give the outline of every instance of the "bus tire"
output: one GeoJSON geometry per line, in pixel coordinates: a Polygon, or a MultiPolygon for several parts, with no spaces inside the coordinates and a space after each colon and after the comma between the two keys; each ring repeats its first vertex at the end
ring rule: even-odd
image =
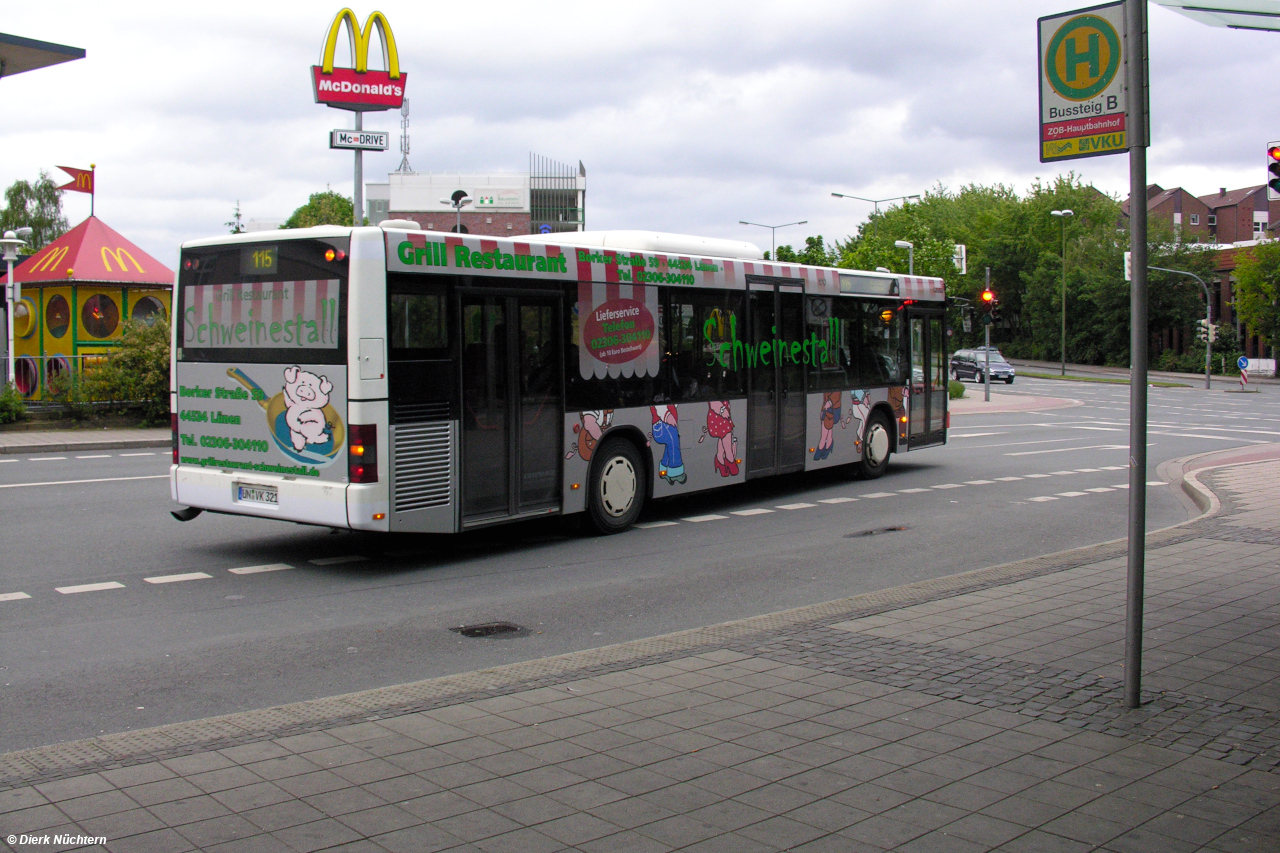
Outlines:
{"type": "Polygon", "coordinates": [[[626,439],[616,438],[606,441],[595,450],[590,477],[588,499],[588,513],[591,523],[600,533],[608,535],[622,532],[629,528],[639,516],[644,504],[646,491],[644,479],[646,469],[636,446],[626,439]]]}
{"type": "Polygon", "coordinates": [[[870,415],[864,436],[862,457],[856,464],[858,475],[864,479],[876,479],[883,475],[887,469],[892,445],[892,435],[889,422],[883,412],[877,411],[870,415]]]}

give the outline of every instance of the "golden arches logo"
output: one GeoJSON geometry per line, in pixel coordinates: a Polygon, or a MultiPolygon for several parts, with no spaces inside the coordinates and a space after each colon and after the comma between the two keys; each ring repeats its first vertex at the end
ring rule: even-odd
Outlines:
{"type": "Polygon", "coordinates": [[[373,27],[377,27],[382,47],[384,63],[391,79],[398,79],[400,75],[397,47],[387,17],[379,11],[371,12],[362,30],[357,16],[351,8],[343,8],[336,16],[328,32],[322,56],[322,73],[331,74],[334,69],[334,60],[339,32],[344,22],[347,26],[355,72],[364,72],[368,70],[368,56],[373,27]]]}
{"type": "Polygon", "coordinates": [[[133,265],[136,269],[138,273],[145,273],[145,271],[132,255],[128,251],[122,247],[118,247],[114,250],[104,246],[101,249],[101,255],[104,266],[107,272],[113,272],[109,258],[114,258],[121,272],[126,272],[126,265],[124,259],[127,258],[133,265]]]}
{"type": "Polygon", "coordinates": [[[56,268],[65,258],[68,253],[68,247],[65,245],[51,248],[48,253],[31,267],[31,272],[53,272],[56,268]]]}

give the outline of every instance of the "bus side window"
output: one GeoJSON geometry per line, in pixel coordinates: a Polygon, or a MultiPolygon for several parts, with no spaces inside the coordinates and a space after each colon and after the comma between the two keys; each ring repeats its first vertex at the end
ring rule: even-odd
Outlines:
{"type": "Polygon", "coordinates": [[[853,363],[860,329],[858,312],[859,304],[855,299],[837,297],[807,297],[810,306],[806,313],[806,339],[809,343],[808,390],[813,391],[849,390],[855,387],[853,363]]]}
{"type": "Polygon", "coordinates": [[[440,349],[448,346],[443,294],[430,292],[389,293],[389,327],[392,350],[405,350],[440,349]]]}
{"type": "Polygon", "coordinates": [[[668,290],[668,304],[665,312],[667,348],[664,353],[670,399],[675,402],[683,402],[728,399],[745,395],[745,357],[739,352],[735,360],[733,341],[744,338],[745,329],[742,293],[733,292],[672,289],[668,290]]]}
{"type": "Polygon", "coordinates": [[[856,360],[857,372],[853,386],[860,387],[901,383],[903,379],[900,348],[900,314],[891,303],[859,302],[858,320],[853,321],[857,326],[856,360]]]}

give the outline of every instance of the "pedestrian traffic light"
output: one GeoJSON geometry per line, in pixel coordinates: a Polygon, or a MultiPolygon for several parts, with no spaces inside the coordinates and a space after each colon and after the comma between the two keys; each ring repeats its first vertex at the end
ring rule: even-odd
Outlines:
{"type": "Polygon", "coordinates": [[[1280,200],[1280,141],[1267,143],[1267,197],[1269,201],[1280,200]]]}

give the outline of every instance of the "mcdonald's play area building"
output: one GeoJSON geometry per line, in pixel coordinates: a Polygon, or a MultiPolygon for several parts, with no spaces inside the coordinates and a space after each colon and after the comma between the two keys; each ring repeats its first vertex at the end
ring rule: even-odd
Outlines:
{"type": "Polygon", "coordinates": [[[170,315],[174,273],[93,215],[14,267],[14,277],[23,293],[14,313],[15,357],[15,382],[20,393],[30,400],[50,399],[71,376],[118,347],[126,318],[151,324],[170,315]]]}

